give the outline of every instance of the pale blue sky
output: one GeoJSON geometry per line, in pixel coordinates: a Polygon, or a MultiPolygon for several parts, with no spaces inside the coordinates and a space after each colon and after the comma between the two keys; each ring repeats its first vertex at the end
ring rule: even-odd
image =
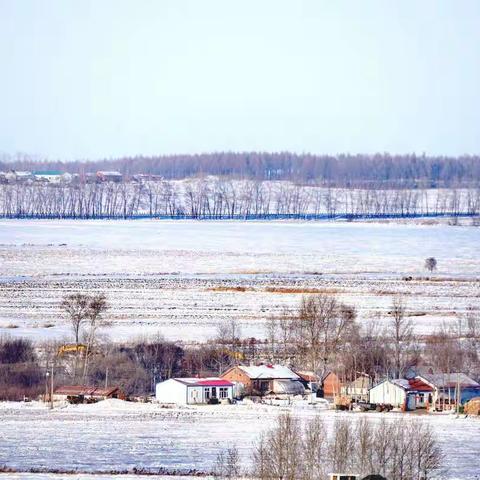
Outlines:
{"type": "Polygon", "coordinates": [[[224,150],[287,150],[318,153],[375,152],[445,154],[480,153],[480,0],[363,0],[35,0],[0,0],[0,151],[12,154],[19,151],[59,158],[93,158],[141,154],[189,153],[224,150]]]}

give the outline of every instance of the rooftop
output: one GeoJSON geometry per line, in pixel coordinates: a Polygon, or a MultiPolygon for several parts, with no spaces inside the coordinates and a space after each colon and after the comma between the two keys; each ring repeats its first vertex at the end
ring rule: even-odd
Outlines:
{"type": "Polygon", "coordinates": [[[210,377],[206,378],[172,378],[176,381],[184,384],[190,386],[217,386],[222,387],[222,386],[226,387],[233,386],[232,382],[216,377],[210,377]]]}
{"type": "Polygon", "coordinates": [[[261,365],[257,366],[239,366],[240,369],[245,372],[250,379],[283,379],[300,380],[300,377],[289,368],[281,365],[261,365]]]}
{"type": "Polygon", "coordinates": [[[469,377],[465,374],[456,372],[457,373],[444,373],[428,374],[420,375],[418,378],[422,379],[437,388],[456,388],[459,383],[461,388],[469,387],[480,388],[480,384],[475,381],[469,377]]]}

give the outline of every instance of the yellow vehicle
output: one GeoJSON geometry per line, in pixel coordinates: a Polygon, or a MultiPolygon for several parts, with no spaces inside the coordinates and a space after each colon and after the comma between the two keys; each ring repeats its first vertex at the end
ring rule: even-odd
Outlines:
{"type": "Polygon", "coordinates": [[[223,352],[224,353],[230,357],[236,360],[245,360],[245,356],[242,352],[229,350],[230,349],[224,349],[223,352]]]}
{"type": "Polygon", "coordinates": [[[66,344],[59,347],[58,352],[58,356],[62,356],[62,355],[75,353],[75,354],[79,353],[84,354],[86,351],[86,345],[82,344],[66,344]]]}

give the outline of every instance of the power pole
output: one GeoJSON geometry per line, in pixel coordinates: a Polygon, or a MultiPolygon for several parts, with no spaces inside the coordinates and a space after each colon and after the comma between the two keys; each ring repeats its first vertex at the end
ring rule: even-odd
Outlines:
{"type": "Polygon", "coordinates": [[[50,409],[53,409],[53,377],[54,371],[53,367],[53,363],[52,361],[51,369],[51,373],[50,377],[51,381],[50,388],[50,409]]]}
{"type": "Polygon", "coordinates": [[[49,378],[48,363],[46,367],[45,380],[45,399],[44,397],[45,404],[46,404],[48,400],[48,395],[49,389],[48,380],[49,378]]]}

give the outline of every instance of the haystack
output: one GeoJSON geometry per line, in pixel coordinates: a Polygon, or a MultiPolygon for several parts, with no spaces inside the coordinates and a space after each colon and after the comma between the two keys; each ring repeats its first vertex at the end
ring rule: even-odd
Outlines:
{"type": "Polygon", "coordinates": [[[480,415],[480,397],[474,397],[466,403],[464,407],[464,411],[466,414],[473,415],[480,415]]]}

